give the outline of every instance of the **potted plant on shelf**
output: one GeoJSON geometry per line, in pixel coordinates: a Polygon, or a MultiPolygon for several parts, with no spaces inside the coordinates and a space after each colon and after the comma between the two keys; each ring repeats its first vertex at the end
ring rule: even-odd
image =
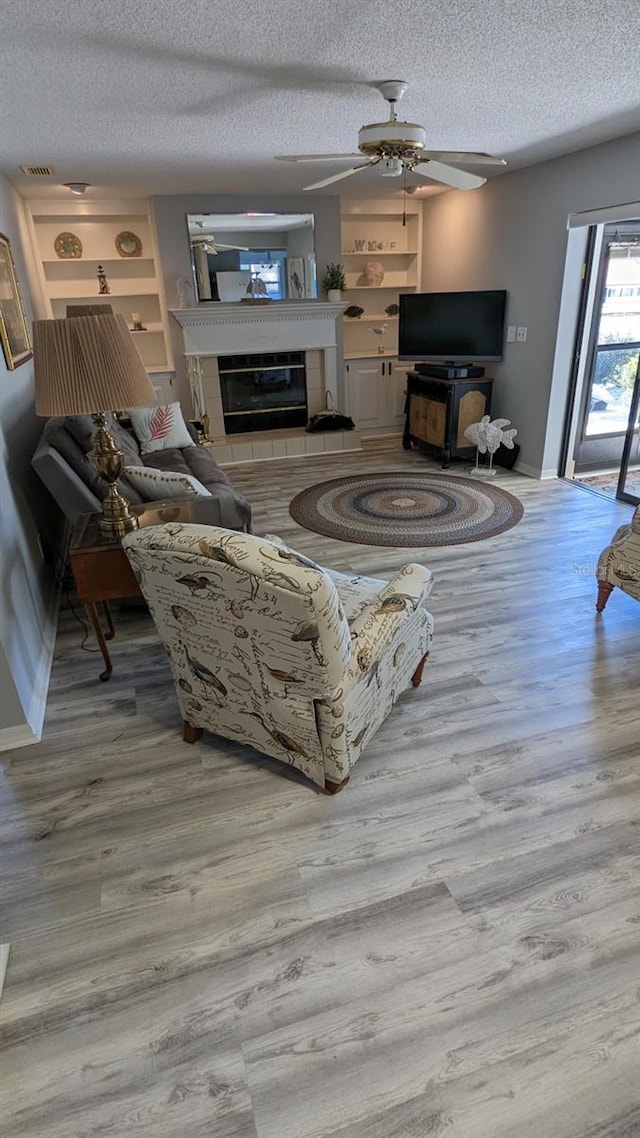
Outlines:
{"type": "Polygon", "coordinates": [[[329,302],[339,303],[341,299],[341,291],[346,288],[346,281],[344,267],[342,264],[331,262],[326,267],[322,280],[322,287],[326,291],[329,302]]]}

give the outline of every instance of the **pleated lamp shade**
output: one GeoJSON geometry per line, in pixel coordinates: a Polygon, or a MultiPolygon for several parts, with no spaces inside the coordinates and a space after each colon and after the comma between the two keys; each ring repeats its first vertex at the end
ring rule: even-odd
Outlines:
{"type": "Polygon", "coordinates": [[[119,314],[87,315],[62,319],[34,321],[34,367],[37,414],[44,417],[78,414],[92,414],[131,407],[155,404],[156,396],[124,317],[119,314]]]}

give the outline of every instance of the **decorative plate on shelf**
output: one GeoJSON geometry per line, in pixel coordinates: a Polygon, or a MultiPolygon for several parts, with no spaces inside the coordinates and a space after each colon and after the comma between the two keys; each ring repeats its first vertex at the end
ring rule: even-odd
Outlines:
{"type": "Polygon", "coordinates": [[[54,243],[54,248],[58,257],[62,259],[74,259],[81,258],[83,249],[81,241],[76,235],[70,232],[63,232],[56,237],[54,243]]]}
{"type": "Polygon", "coordinates": [[[123,231],[117,235],[115,242],[116,248],[120,256],[127,257],[139,257],[142,253],[142,243],[139,237],[133,233],[128,231],[123,231]]]}

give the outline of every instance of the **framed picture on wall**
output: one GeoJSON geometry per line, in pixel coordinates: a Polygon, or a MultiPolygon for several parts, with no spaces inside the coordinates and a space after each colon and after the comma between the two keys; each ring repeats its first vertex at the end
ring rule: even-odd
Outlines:
{"type": "Polygon", "coordinates": [[[0,234],[0,339],[7,366],[11,371],[31,358],[33,353],[28,324],[9,240],[5,235],[0,234]]]}

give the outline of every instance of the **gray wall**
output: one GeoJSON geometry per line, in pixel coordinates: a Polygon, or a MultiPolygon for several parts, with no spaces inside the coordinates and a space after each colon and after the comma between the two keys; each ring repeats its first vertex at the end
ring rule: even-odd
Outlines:
{"type": "MultiPolygon", "coordinates": [[[[177,282],[180,277],[193,280],[186,214],[213,213],[240,213],[250,211],[282,213],[314,213],[314,226],[316,257],[319,278],[326,263],[340,260],[340,203],[338,197],[262,195],[257,192],[243,195],[191,194],[157,196],[152,201],[160,259],[168,308],[177,308],[177,282]]],[[[170,317],[172,344],[176,368],[178,397],[189,407],[190,403],[184,368],[182,335],[179,325],[170,317]]]]}
{"type": "Polygon", "coordinates": [[[640,200],[640,134],[636,134],[496,178],[478,190],[466,193],[455,190],[425,201],[423,220],[423,266],[422,285],[423,291],[506,288],[508,292],[507,324],[528,326],[527,343],[505,344],[503,363],[486,367],[496,378],[492,414],[510,418],[517,429],[521,463],[528,473],[556,473],[568,379],[567,369],[552,376],[567,244],[567,218],[570,213],[640,200]]]}
{"type": "MultiPolygon", "coordinates": [[[[48,509],[49,501],[30,467],[30,459],[42,429],[42,423],[34,414],[33,360],[12,371],[8,370],[0,351],[0,747],[31,741],[39,735],[43,716],[55,634],[56,598],[52,573],[45,566],[41,555],[35,518],[48,509]]],[[[25,258],[26,230],[23,202],[0,175],[0,231],[10,239],[29,320],[32,314],[27,267],[32,257],[25,258]]]]}

